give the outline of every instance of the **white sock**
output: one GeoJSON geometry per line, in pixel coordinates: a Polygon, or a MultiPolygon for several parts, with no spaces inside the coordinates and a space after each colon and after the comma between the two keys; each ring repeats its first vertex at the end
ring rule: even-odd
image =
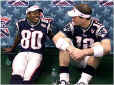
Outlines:
{"type": "Polygon", "coordinates": [[[66,80],[64,81],[69,82],[69,73],[60,73],[60,81],[62,80],[66,80]]]}
{"type": "Polygon", "coordinates": [[[83,72],[81,75],[81,77],[79,81],[78,80],[78,84],[80,82],[89,83],[93,76],[83,72]]]}

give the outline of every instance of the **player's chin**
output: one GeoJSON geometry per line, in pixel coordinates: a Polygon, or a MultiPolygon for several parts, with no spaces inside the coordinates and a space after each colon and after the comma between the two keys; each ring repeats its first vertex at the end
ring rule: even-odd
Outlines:
{"type": "Polygon", "coordinates": [[[35,21],[35,20],[32,22],[37,24],[38,22],[38,20],[35,21]]]}
{"type": "Polygon", "coordinates": [[[37,22],[39,21],[39,18],[33,18],[35,19],[32,21],[37,22]]]}

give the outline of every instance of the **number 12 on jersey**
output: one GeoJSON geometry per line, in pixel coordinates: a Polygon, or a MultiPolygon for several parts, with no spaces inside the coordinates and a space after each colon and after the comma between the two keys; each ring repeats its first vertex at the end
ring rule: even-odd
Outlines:
{"type": "Polygon", "coordinates": [[[91,38],[83,38],[80,36],[76,36],[75,39],[76,37],[76,42],[78,47],[84,46],[82,47],[85,48],[91,47],[91,46],[94,42],[95,41],[91,38]]]}

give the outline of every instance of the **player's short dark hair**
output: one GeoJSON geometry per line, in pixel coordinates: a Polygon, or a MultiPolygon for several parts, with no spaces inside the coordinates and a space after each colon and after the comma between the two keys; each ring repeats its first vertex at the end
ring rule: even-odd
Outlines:
{"type": "Polygon", "coordinates": [[[81,12],[85,14],[91,15],[92,13],[92,8],[87,4],[78,4],[80,5],[75,5],[75,8],[79,10],[81,12]]]}

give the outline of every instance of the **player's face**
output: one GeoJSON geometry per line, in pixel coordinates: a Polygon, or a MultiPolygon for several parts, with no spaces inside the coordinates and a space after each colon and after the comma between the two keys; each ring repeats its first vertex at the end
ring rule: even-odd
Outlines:
{"type": "Polygon", "coordinates": [[[27,17],[31,23],[35,24],[39,22],[37,21],[39,21],[41,12],[39,10],[35,10],[37,11],[29,12],[27,15],[27,17]]]}
{"type": "Polygon", "coordinates": [[[73,20],[74,25],[81,26],[83,23],[83,19],[78,16],[74,16],[76,17],[72,17],[72,22],[73,20]]]}

